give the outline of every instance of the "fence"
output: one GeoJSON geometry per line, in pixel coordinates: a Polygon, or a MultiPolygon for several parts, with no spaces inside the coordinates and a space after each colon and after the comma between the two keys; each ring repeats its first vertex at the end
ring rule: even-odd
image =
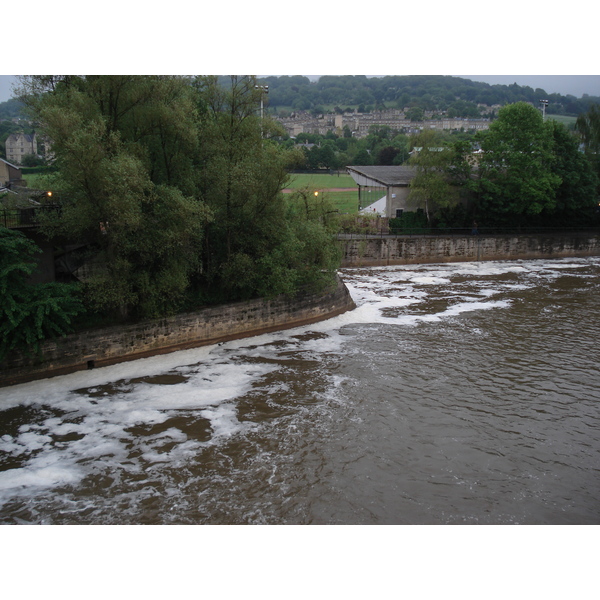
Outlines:
{"type": "Polygon", "coordinates": [[[25,208],[7,209],[0,209],[0,226],[7,228],[29,228],[38,227],[40,223],[40,217],[54,213],[58,211],[60,207],[53,205],[43,206],[25,208]]]}

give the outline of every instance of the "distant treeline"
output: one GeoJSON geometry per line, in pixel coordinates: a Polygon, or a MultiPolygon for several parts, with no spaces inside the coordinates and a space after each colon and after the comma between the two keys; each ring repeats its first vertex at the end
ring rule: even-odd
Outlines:
{"type": "Polygon", "coordinates": [[[268,105],[271,110],[289,109],[298,110],[330,110],[334,106],[339,110],[352,109],[360,107],[367,112],[381,108],[394,108],[419,107],[424,110],[437,111],[456,110],[458,116],[476,116],[473,110],[477,104],[502,105],[523,101],[537,104],[541,98],[550,101],[547,110],[549,114],[571,115],[575,116],[585,112],[594,104],[600,103],[600,96],[585,96],[579,99],[572,95],[550,94],[540,88],[535,89],[514,83],[510,85],[490,84],[452,76],[423,75],[371,77],[356,75],[340,76],[322,76],[314,83],[304,76],[270,76],[258,80],[259,85],[269,85],[268,105]]]}
{"type": "MultiPolygon", "coordinates": [[[[549,114],[576,116],[588,111],[591,105],[600,103],[600,97],[585,95],[581,98],[555,93],[547,93],[544,89],[515,84],[505,85],[484,83],[453,76],[421,75],[370,77],[362,75],[322,76],[314,83],[308,77],[299,75],[289,76],[266,76],[257,80],[258,84],[269,86],[267,105],[269,110],[277,112],[284,110],[306,110],[318,112],[353,110],[358,109],[363,113],[386,108],[396,108],[400,109],[416,107],[429,111],[450,111],[457,117],[475,117],[480,114],[476,104],[483,104],[488,106],[509,104],[523,101],[537,104],[541,98],[550,101],[547,110],[549,114]]],[[[22,105],[16,98],[0,103],[0,120],[20,117],[22,105]]],[[[228,87],[230,81],[229,76],[221,76],[220,80],[228,87]]]]}

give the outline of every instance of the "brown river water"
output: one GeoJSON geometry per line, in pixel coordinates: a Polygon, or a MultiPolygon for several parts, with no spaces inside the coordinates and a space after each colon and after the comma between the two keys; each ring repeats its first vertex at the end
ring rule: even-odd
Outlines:
{"type": "Polygon", "coordinates": [[[341,270],[358,308],[319,324],[0,389],[0,524],[600,524],[600,258],[400,266],[341,270]]]}

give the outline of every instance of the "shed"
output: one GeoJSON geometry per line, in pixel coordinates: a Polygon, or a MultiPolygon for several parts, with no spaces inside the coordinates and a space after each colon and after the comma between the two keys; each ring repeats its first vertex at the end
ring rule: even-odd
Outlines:
{"type": "Polygon", "coordinates": [[[21,168],[11,163],[6,160],[0,158],[0,186],[4,186],[9,187],[14,184],[20,185],[22,182],[21,168]]]}
{"type": "Polygon", "coordinates": [[[369,207],[375,206],[377,202],[382,203],[376,207],[376,213],[381,211],[377,209],[383,202],[385,197],[385,210],[384,215],[391,218],[400,216],[407,207],[407,200],[410,189],[410,183],[416,174],[416,167],[401,165],[397,166],[348,166],[347,170],[359,187],[359,203],[361,208],[369,212],[369,207]]]}

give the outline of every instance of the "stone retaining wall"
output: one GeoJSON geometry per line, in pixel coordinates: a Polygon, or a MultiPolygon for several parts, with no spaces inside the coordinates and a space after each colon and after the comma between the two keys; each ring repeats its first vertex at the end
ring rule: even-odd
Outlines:
{"type": "Polygon", "coordinates": [[[337,286],[328,293],[319,295],[303,295],[292,299],[281,297],[271,300],[256,300],[213,307],[196,312],[137,324],[92,330],[44,342],[42,346],[42,359],[37,359],[14,353],[0,366],[0,386],[22,382],[154,355],[295,327],[323,320],[342,313],[355,307],[345,284],[338,280],[337,286]]]}
{"type": "Polygon", "coordinates": [[[342,267],[448,262],[568,257],[600,256],[600,234],[593,233],[556,234],[552,235],[542,234],[484,236],[449,236],[389,237],[348,240],[344,244],[342,267]]]}

